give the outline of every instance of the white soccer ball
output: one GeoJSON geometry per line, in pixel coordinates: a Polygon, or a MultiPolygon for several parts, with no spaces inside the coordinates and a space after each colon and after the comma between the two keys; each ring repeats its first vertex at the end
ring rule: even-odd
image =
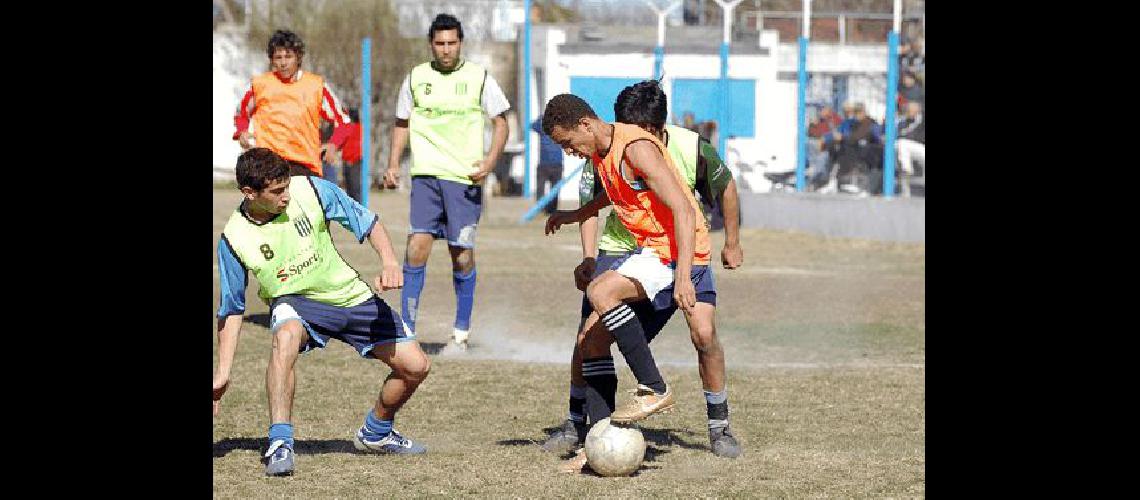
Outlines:
{"type": "Polygon", "coordinates": [[[628,476],[638,469],[643,461],[647,446],[641,430],[635,427],[611,425],[610,419],[606,418],[596,423],[588,433],[585,440],[585,451],[587,462],[591,469],[603,476],[628,476]]]}

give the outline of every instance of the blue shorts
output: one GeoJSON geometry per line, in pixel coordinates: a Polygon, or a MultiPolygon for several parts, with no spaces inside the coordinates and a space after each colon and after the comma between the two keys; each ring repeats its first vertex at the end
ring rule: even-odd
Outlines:
{"type": "Polygon", "coordinates": [[[468,185],[431,176],[412,176],[410,208],[410,225],[409,234],[420,233],[432,234],[435,239],[446,238],[449,245],[465,248],[474,248],[475,230],[482,211],[482,186],[477,184],[468,185]]]}
{"type": "Polygon", "coordinates": [[[299,295],[286,295],[273,300],[270,307],[271,313],[270,330],[274,332],[285,322],[294,319],[299,319],[309,333],[309,340],[299,349],[302,353],[318,348],[324,348],[331,337],[348,344],[363,357],[368,357],[370,351],[377,345],[414,340],[415,335],[405,331],[399,313],[393,310],[381,299],[374,295],[362,304],[349,307],[338,307],[315,301],[299,295]]]}
{"type": "MultiPolygon", "coordinates": [[[[657,294],[655,298],[664,296],[668,299],[667,306],[660,308],[656,307],[657,300],[642,300],[629,304],[642,326],[647,341],[652,341],[664,327],[677,309],[677,305],[672,299],[672,286],[657,294]]],[[[697,301],[716,305],[716,293],[711,271],[707,271],[708,266],[693,266],[692,273],[697,294],[697,301]],[[705,268],[706,272],[701,272],[698,278],[698,267],[705,268]]],[[[630,253],[611,253],[604,251],[599,251],[594,272],[592,278],[596,278],[607,270],[615,269],[629,257],[630,253]]],[[[593,310],[592,305],[583,293],[581,313],[583,318],[587,317],[593,310]]]]}

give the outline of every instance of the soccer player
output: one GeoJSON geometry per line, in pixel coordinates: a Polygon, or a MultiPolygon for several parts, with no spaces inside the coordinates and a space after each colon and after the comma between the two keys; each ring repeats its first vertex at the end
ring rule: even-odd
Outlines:
{"type": "Polygon", "coordinates": [[[341,257],[331,239],[329,225],[333,220],[352,232],[362,243],[366,238],[382,260],[383,269],[373,282],[379,292],[402,287],[402,277],[391,242],[377,216],[348,197],[342,189],[318,177],[289,175],[288,161],[267,148],[252,148],[238,157],[236,179],[244,198],[227,223],[217,248],[221,292],[218,313],[219,362],[213,380],[213,412],[216,417],[220,400],[229,386],[231,369],[245,310],[245,289],[250,273],[259,284],[259,297],[270,306],[273,347],[266,376],[270,415],[269,446],[265,456],[267,476],[292,475],[294,468],[292,409],[295,386],[294,365],[300,353],[324,347],[333,337],[348,344],[363,357],[378,359],[392,368],[373,407],[366,412],[363,425],[356,431],[354,445],[362,451],[402,454],[424,453],[427,449],[396,432],[393,425],[395,415],[429,373],[430,362],[413,335],[404,329],[400,318],[341,257]]]}
{"type": "Polygon", "coordinates": [[[424,284],[426,265],[434,239],[446,238],[452,260],[453,282],[457,304],[452,339],[461,350],[467,348],[476,281],[476,265],[473,253],[476,227],[482,211],[482,181],[492,172],[505,145],[508,130],[504,114],[510,107],[500,87],[486,69],[461,58],[462,26],[454,16],[440,13],[432,22],[427,35],[434,60],[415,66],[403,82],[398,97],[395,125],[392,129],[390,152],[385,184],[396,187],[400,174],[400,158],[410,138],[412,156],[409,236],[403,269],[405,284],[401,299],[401,311],[408,329],[415,332],[419,298],[424,284]],[[484,156],[484,113],[491,118],[493,125],[492,145],[484,156]]]}
{"type": "Polygon", "coordinates": [[[292,31],[278,30],[270,37],[267,52],[273,70],[254,77],[240,102],[234,119],[236,128],[233,139],[238,140],[244,151],[256,146],[269,148],[290,162],[290,175],[323,175],[321,158],[320,119],[332,122],[338,127],[350,123],[350,118],[322,77],[300,69],[305,50],[303,40],[292,31]]]}
{"type": "MultiPolygon", "coordinates": [[[[564,224],[583,221],[611,202],[619,220],[634,235],[638,249],[589,283],[586,293],[592,307],[590,322],[601,320],[604,329],[588,329],[583,344],[583,374],[589,376],[592,366],[584,361],[608,356],[610,345],[616,341],[638,383],[638,388],[632,401],[616,409],[609,417],[616,423],[636,422],[671,408],[675,402],[674,393],[661,376],[647,343],[641,322],[625,302],[649,298],[659,310],[675,302],[688,315],[696,305],[696,283],[712,282],[708,273],[709,243],[707,226],[695,222],[702,215],[695,199],[684,186],[684,181],[660,140],[635,125],[602,122],[583,99],[570,94],[559,94],[548,102],[542,121],[544,131],[568,153],[591,160],[604,189],[594,201],[574,211],[558,211],[546,220],[546,234],[554,233],[564,224]]],[[[585,376],[588,393],[598,392],[595,399],[611,390],[600,385],[598,379],[585,376]]]]}
{"type": "MultiPolygon", "coordinates": [[[[726,236],[721,258],[725,269],[734,269],[743,262],[743,252],[739,243],[739,204],[734,181],[710,143],[691,130],[665,124],[667,112],[667,97],[656,80],[649,80],[625,88],[619,95],[614,105],[616,121],[637,125],[664,143],[675,166],[680,167],[687,186],[697,191],[704,200],[713,200],[724,208],[726,236]]],[[[585,437],[587,412],[591,422],[596,422],[613,411],[617,381],[611,356],[582,360],[579,349],[588,329],[602,327],[587,322],[592,309],[584,296],[578,341],[572,361],[569,415],[566,422],[544,444],[544,449],[561,452],[581,446],[585,437]],[[604,401],[586,401],[587,388],[582,373],[582,363],[588,365],[589,377],[601,379],[594,384],[610,390],[600,395],[604,401]]],[[[690,338],[697,352],[706,403],[711,448],[715,455],[734,458],[740,454],[740,447],[729,428],[724,354],[716,334],[714,318],[716,297],[715,284],[710,277],[710,289],[698,290],[695,313],[686,316],[690,329],[690,338]]],[[[580,224],[584,258],[573,273],[579,289],[584,290],[590,279],[611,268],[613,263],[637,249],[635,239],[618,220],[615,212],[610,212],[601,239],[594,243],[597,232],[597,217],[593,216],[580,224]]],[[[676,309],[675,303],[657,311],[646,299],[629,305],[645,328],[646,341],[651,342],[669,320],[676,309]]],[[[599,189],[593,170],[585,168],[580,186],[581,205],[587,205],[599,189]]]]}

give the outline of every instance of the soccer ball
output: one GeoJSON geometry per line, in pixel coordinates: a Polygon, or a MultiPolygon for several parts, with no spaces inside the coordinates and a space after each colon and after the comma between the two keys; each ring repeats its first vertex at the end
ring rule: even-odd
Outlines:
{"type": "Polygon", "coordinates": [[[647,446],[642,433],[639,428],[611,425],[609,417],[596,423],[588,433],[585,440],[585,451],[587,462],[591,469],[603,476],[626,476],[631,474],[639,468],[643,460],[647,446]]]}

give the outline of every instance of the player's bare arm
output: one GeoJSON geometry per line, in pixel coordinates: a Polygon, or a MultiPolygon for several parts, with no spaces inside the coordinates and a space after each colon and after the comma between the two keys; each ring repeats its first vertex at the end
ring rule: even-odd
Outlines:
{"type": "Polygon", "coordinates": [[[735,179],[730,179],[722,196],[721,206],[723,210],[724,216],[725,241],[722,250],[722,264],[725,269],[734,269],[740,267],[743,263],[743,251],[741,246],[739,233],[740,225],[739,194],[737,193],[735,179]]]}
{"type": "Polygon", "coordinates": [[[478,166],[478,170],[470,176],[471,180],[476,183],[480,183],[493,171],[504,148],[508,135],[508,125],[503,113],[492,118],[493,131],[491,147],[483,161],[478,166]]]}
{"type": "Polygon", "coordinates": [[[369,243],[381,258],[382,266],[381,274],[375,278],[374,286],[381,292],[388,290],[403,288],[403,273],[390,239],[383,224],[377,221],[368,236],[369,243]]]}
{"type": "Polygon", "coordinates": [[[591,280],[596,266],[598,218],[596,214],[589,217],[584,221],[580,222],[580,235],[583,252],[583,260],[574,270],[574,278],[576,287],[581,291],[585,291],[587,286],[591,280]]]}
{"type": "Polygon", "coordinates": [[[237,346],[243,319],[242,314],[234,314],[218,320],[218,365],[213,378],[213,415],[217,417],[220,400],[229,387],[230,379],[230,372],[237,346]]]}
{"type": "Polygon", "coordinates": [[[625,154],[631,164],[636,166],[649,187],[657,196],[673,213],[677,253],[674,257],[676,265],[674,279],[674,297],[680,308],[689,313],[696,303],[695,289],[691,279],[691,270],[695,241],[695,225],[693,209],[684,196],[681,185],[670,169],[659,149],[652,143],[646,140],[639,140],[631,143],[626,147],[625,154]]]}
{"type": "Polygon", "coordinates": [[[400,174],[400,159],[406,146],[407,146],[409,137],[409,121],[405,119],[396,118],[392,128],[390,143],[390,151],[388,161],[388,166],[384,178],[386,187],[391,188],[397,187],[400,174]]]}
{"type": "Polygon", "coordinates": [[[610,201],[607,194],[602,190],[591,202],[573,211],[560,210],[551,215],[547,220],[545,228],[545,234],[548,235],[557,231],[562,225],[570,223],[582,222],[588,218],[596,215],[603,208],[610,205],[610,201]]]}

